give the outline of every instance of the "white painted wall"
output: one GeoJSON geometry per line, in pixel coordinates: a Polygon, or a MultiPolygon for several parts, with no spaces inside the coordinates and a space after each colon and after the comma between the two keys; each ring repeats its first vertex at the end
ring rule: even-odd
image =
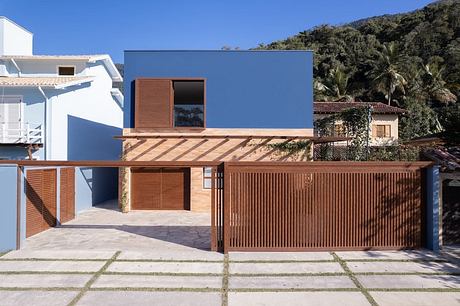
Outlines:
{"type": "Polygon", "coordinates": [[[33,34],[5,17],[0,17],[0,56],[5,55],[32,55],[33,51],[33,34]]]}
{"type": "MultiPolygon", "coordinates": [[[[376,125],[391,125],[391,138],[380,138],[372,137],[372,134],[371,134],[370,145],[373,146],[379,146],[390,145],[394,143],[398,140],[399,134],[398,126],[399,124],[399,118],[397,114],[372,114],[371,126],[376,125]]],[[[324,114],[314,114],[314,120],[322,119],[330,115],[324,114]]],[[[346,145],[346,142],[336,142],[335,145],[346,145]]],[[[341,121],[337,121],[336,124],[341,124],[341,121]]],[[[372,133],[372,128],[371,128],[370,132],[372,133]]]]}
{"type": "MultiPolygon", "coordinates": [[[[120,135],[123,121],[123,113],[122,108],[113,97],[110,91],[112,87],[112,80],[101,61],[94,64],[89,64],[84,73],[95,77],[94,81],[79,86],[75,86],[62,90],[52,90],[50,93],[51,98],[49,101],[50,119],[48,128],[50,132],[48,145],[49,153],[48,158],[54,160],[81,159],[118,159],[121,152],[108,152],[112,148],[104,147],[108,142],[115,141],[112,136],[120,135]],[[86,124],[94,132],[88,132],[84,126],[80,132],[87,134],[76,135],[91,144],[91,147],[81,148],[81,155],[76,152],[69,152],[69,132],[69,120],[77,121],[81,121],[81,124],[86,124]],[[121,130],[110,135],[110,127],[121,130]],[[93,129],[90,125],[94,125],[93,129]],[[75,155],[82,156],[81,158],[75,155]]],[[[79,130],[70,131],[74,136],[79,130]]]]}

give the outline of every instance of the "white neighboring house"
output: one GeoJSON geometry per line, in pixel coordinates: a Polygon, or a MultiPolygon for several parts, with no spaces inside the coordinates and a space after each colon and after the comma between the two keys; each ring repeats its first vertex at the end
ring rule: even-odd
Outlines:
{"type": "MultiPolygon", "coordinates": [[[[378,102],[314,102],[314,120],[316,120],[339,113],[347,109],[361,107],[371,106],[371,117],[372,117],[370,129],[371,133],[370,138],[370,146],[382,146],[394,144],[398,139],[398,134],[399,116],[406,111],[403,109],[378,102]]],[[[342,124],[340,121],[335,121],[335,136],[344,136],[342,124]]],[[[346,142],[337,142],[336,145],[346,145],[346,142]]]]}
{"type": "Polygon", "coordinates": [[[121,150],[121,143],[112,136],[120,135],[123,122],[123,94],[117,89],[113,88],[113,82],[121,82],[122,78],[109,55],[32,55],[32,33],[4,17],[0,17],[0,159],[26,159],[67,160],[118,160],[121,150]]]}

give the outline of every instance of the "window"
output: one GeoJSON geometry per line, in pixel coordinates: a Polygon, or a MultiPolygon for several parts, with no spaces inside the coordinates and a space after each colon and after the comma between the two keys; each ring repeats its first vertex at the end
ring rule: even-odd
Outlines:
{"type": "Polygon", "coordinates": [[[203,189],[211,189],[212,185],[212,168],[210,167],[204,167],[203,170],[203,189]]]}
{"type": "Polygon", "coordinates": [[[204,127],[204,81],[181,81],[173,81],[174,103],[174,127],[204,127]]]}
{"type": "Polygon", "coordinates": [[[63,76],[74,76],[75,74],[75,66],[58,66],[58,75],[63,76]]]}
{"type": "Polygon", "coordinates": [[[340,137],[346,136],[345,129],[344,125],[342,124],[335,124],[334,127],[334,135],[340,137]]]}
{"type": "Polygon", "coordinates": [[[391,137],[391,126],[389,125],[373,125],[372,130],[372,136],[378,138],[387,138],[391,137]]]}

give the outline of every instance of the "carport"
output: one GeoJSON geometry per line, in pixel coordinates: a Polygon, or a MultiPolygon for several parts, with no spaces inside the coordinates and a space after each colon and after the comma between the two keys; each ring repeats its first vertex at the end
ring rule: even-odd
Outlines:
{"type": "MultiPolygon", "coordinates": [[[[197,225],[192,222],[189,215],[178,216],[178,220],[184,219],[174,227],[170,227],[162,220],[174,220],[174,214],[190,209],[190,191],[186,189],[188,170],[192,167],[212,166],[216,162],[195,162],[191,163],[175,162],[77,161],[39,161],[20,160],[16,161],[0,161],[0,173],[3,184],[1,188],[2,194],[9,206],[4,208],[4,234],[1,241],[0,250],[17,249],[22,248],[28,238],[46,230],[57,227],[54,231],[67,228],[111,228],[130,233],[138,234],[148,238],[159,238],[163,237],[165,241],[174,236],[177,243],[189,246],[196,246],[203,247],[203,233],[207,233],[207,241],[210,241],[209,232],[210,218],[207,212],[207,222],[203,222],[203,216],[198,217],[197,225]],[[118,213],[115,217],[119,219],[117,224],[103,221],[92,226],[86,220],[84,226],[71,222],[82,209],[78,209],[77,204],[81,202],[75,173],[81,169],[109,169],[114,168],[123,173],[129,169],[133,180],[139,179],[138,188],[131,191],[133,200],[138,199],[139,205],[132,205],[133,214],[146,215],[158,213],[157,224],[150,226],[135,226],[134,216],[127,217],[118,213]],[[188,229],[194,232],[195,236],[200,238],[200,242],[195,243],[185,236],[188,229]],[[166,210],[163,214],[159,212],[147,212],[144,210],[166,210]],[[132,226],[125,226],[123,218],[132,223],[132,226]],[[160,190],[154,190],[159,183],[160,190]],[[156,233],[146,233],[148,229],[156,233]],[[203,223],[207,229],[201,228],[203,223]]],[[[103,219],[111,213],[106,209],[117,210],[123,210],[123,201],[126,196],[119,187],[118,201],[109,201],[104,203],[106,207],[96,213],[97,217],[103,219]]],[[[91,203],[82,210],[91,209],[91,203]]],[[[123,183],[120,175],[119,186],[123,183]]]]}

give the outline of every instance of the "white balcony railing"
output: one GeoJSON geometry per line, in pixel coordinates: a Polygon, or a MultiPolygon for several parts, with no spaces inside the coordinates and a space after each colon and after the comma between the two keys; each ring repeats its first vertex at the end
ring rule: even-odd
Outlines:
{"type": "Polygon", "coordinates": [[[13,123],[9,122],[0,122],[0,143],[5,144],[43,144],[44,138],[44,132],[42,124],[37,124],[21,123],[17,122],[13,123]]]}

